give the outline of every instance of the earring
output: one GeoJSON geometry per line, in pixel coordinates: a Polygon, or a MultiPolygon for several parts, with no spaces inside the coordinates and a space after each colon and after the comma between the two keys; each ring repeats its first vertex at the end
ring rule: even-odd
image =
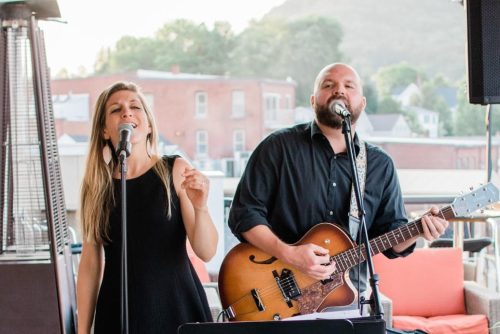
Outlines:
{"type": "Polygon", "coordinates": [[[102,151],[104,161],[107,166],[110,162],[112,158],[112,152],[110,147],[107,142],[106,144],[103,148],[103,153],[102,151]]]}
{"type": "Polygon", "coordinates": [[[152,145],[151,140],[151,136],[149,133],[146,138],[146,151],[149,158],[151,158],[152,145]]]}

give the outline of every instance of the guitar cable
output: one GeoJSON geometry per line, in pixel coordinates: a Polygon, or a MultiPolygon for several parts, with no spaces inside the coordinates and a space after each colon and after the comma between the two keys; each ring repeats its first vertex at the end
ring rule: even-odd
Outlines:
{"type": "Polygon", "coordinates": [[[225,310],[222,310],[218,315],[216,321],[217,322],[226,322],[228,320],[227,317],[225,310]],[[220,321],[221,319],[222,317],[222,321],[220,321]]]}

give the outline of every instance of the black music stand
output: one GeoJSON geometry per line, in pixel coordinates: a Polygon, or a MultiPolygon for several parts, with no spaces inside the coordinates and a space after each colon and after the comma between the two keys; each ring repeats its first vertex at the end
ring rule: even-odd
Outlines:
{"type": "Polygon", "coordinates": [[[249,334],[262,333],[285,334],[301,334],[305,333],[324,334],[386,334],[385,320],[373,317],[362,317],[364,318],[346,319],[329,319],[307,320],[273,321],[237,322],[215,323],[190,323],[179,326],[178,334],[249,334]]]}

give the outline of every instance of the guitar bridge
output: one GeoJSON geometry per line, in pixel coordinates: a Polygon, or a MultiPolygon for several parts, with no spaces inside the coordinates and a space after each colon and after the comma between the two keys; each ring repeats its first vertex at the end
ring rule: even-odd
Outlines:
{"type": "Polygon", "coordinates": [[[292,300],[300,296],[301,295],[301,291],[296,282],[293,272],[290,270],[285,268],[282,271],[280,276],[275,269],[273,272],[273,275],[278,286],[282,294],[285,301],[290,308],[293,307],[292,300]]]}
{"type": "Polygon", "coordinates": [[[259,311],[264,311],[265,309],[265,308],[256,289],[252,289],[251,292],[251,294],[257,307],[259,311]]]}

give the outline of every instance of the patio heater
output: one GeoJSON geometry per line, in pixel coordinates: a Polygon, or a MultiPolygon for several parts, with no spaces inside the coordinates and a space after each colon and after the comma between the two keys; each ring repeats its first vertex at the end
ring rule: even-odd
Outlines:
{"type": "Polygon", "coordinates": [[[71,255],[71,247],[67,223],[50,87],[49,73],[46,62],[43,35],[37,25],[38,20],[60,17],[59,8],[56,0],[0,1],[0,215],[0,333],[75,333],[76,312],[75,283],[71,255]]]}

